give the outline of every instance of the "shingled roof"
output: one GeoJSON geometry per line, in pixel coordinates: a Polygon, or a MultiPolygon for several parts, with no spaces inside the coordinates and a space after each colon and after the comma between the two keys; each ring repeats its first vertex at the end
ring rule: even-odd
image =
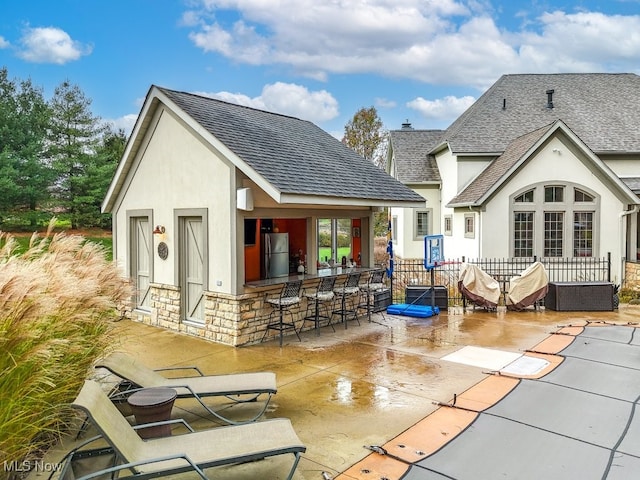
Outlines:
{"type": "Polygon", "coordinates": [[[516,139],[508,145],[503,154],[490,163],[467,187],[449,202],[448,207],[468,206],[472,206],[480,204],[484,196],[490,191],[496,188],[500,183],[504,181],[507,174],[523,157],[550,129],[552,125],[548,125],[544,127],[522,136],[516,139]]]}
{"type": "Polygon", "coordinates": [[[156,87],[161,92],[180,109],[186,113],[282,194],[307,195],[396,202],[425,202],[424,198],[384,172],[311,122],[288,116],[247,107],[193,94],[156,87]]]}
{"type": "Polygon", "coordinates": [[[524,74],[504,75],[447,129],[443,137],[454,154],[502,153],[512,140],[560,119],[585,142],[594,153],[640,153],[640,76],[633,74],[592,74],[574,73],[570,74],[524,74]],[[548,103],[550,90],[553,107],[548,103]]]}
{"type": "Polygon", "coordinates": [[[395,177],[405,184],[412,184],[430,182],[441,182],[440,174],[434,156],[428,154],[438,143],[444,131],[440,130],[415,130],[411,128],[405,128],[390,131],[390,141],[394,154],[395,170],[395,177]]]}

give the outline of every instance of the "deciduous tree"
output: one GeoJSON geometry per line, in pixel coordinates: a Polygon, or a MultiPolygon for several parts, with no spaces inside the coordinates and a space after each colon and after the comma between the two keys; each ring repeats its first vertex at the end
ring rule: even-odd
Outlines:
{"type": "MultiPolygon", "coordinates": [[[[385,169],[385,163],[388,133],[384,130],[382,121],[379,117],[376,109],[373,106],[368,108],[362,108],[356,112],[352,118],[345,127],[345,132],[342,142],[362,156],[373,163],[381,169],[385,169]]],[[[379,212],[374,215],[374,235],[384,235],[387,228],[387,212],[379,212]]]]}

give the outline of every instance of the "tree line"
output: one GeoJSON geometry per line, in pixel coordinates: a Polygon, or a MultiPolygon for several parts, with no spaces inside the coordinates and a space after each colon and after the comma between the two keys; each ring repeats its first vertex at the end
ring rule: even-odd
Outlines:
{"type": "Polygon", "coordinates": [[[53,216],[65,221],[73,228],[101,227],[111,228],[111,215],[101,213],[100,207],[119,160],[123,153],[127,139],[124,130],[114,130],[91,112],[91,101],[78,86],[66,80],[56,87],[51,98],[45,100],[42,88],[33,84],[30,79],[10,79],[7,67],[0,68],[0,230],[32,229],[46,225],[53,216]]]}
{"type": "MultiPolygon", "coordinates": [[[[30,79],[11,79],[5,66],[0,71],[0,230],[35,229],[48,224],[53,215],[75,228],[101,227],[111,228],[111,216],[100,212],[100,207],[128,139],[123,129],[114,130],[91,112],[91,101],[78,86],[66,80],[56,87],[51,98],[46,101],[42,88],[34,85],[30,79]]],[[[342,142],[384,170],[386,161],[387,135],[375,107],[360,109],[346,125],[342,142]]],[[[386,228],[386,213],[376,215],[376,231],[383,232],[386,228]]]]}

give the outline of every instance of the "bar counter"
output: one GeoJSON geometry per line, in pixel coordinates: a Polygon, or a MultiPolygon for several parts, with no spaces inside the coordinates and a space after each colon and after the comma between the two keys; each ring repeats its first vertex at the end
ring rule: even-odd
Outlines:
{"type": "Polygon", "coordinates": [[[364,267],[345,267],[340,266],[336,267],[319,269],[317,274],[292,274],[292,275],[254,281],[245,283],[245,288],[261,288],[282,285],[290,281],[303,280],[304,282],[322,278],[329,276],[337,276],[346,275],[350,273],[360,273],[365,274],[377,269],[376,268],[364,267]]]}

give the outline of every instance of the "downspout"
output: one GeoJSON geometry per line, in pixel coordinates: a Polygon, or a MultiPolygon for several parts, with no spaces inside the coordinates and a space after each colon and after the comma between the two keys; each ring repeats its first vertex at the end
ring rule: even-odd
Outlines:
{"type": "Polygon", "coordinates": [[[619,231],[621,259],[620,258],[621,266],[621,280],[620,285],[622,286],[625,281],[625,271],[626,273],[625,263],[627,255],[627,251],[625,248],[625,240],[623,224],[623,217],[634,214],[638,213],[640,206],[636,205],[630,210],[623,211],[619,213],[619,231]]]}
{"type": "Polygon", "coordinates": [[[483,245],[481,232],[482,230],[482,221],[481,217],[482,217],[480,208],[476,211],[472,205],[469,205],[468,208],[470,212],[474,213],[478,213],[477,220],[475,227],[476,240],[478,248],[478,258],[483,258],[483,245]]]}

